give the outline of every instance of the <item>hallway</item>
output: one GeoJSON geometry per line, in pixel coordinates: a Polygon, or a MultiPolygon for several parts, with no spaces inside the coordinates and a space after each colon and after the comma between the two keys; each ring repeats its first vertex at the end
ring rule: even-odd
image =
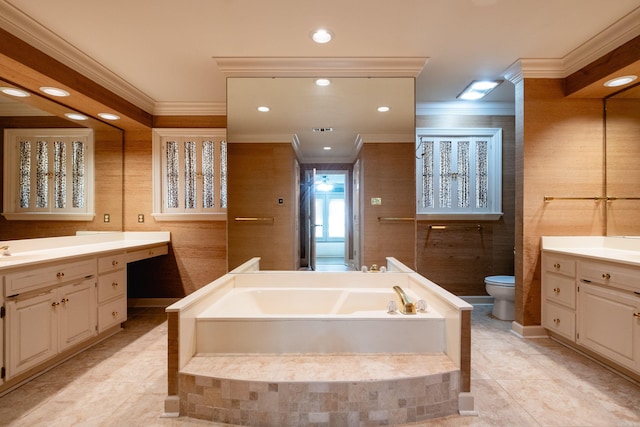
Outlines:
{"type": "MultiPolygon", "coordinates": [[[[588,359],[546,338],[523,340],[510,333],[510,322],[499,321],[490,316],[491,306],[475,306],[472,318],[472,388],[476,401],[477,417],[454,416],[414,425],[445,426],[632,426],[640,425],[640,388],[588,359]]],[[[191,425],[206,426],[221,425],[188,418],[161,418],[166,388],[167,321],[162,308],[133,308],[123,331],[37,378],[20,388],[0,398],[0,418],[2,425],[17,426],[174,426],[191,425]]]]}

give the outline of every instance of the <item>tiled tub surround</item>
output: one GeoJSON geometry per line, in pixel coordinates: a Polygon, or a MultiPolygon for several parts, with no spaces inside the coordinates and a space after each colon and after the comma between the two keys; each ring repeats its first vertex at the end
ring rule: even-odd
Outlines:
{"type": "Polygon", "coordinates": [[[470,393],[470,315],[472,307],[389,257],[387,273],[259,271],[259,259],[254,259],[168,308],[169,331],[168,384],[169,395],[165,403],[165,412],[242,425],[306,425],[320,423],[328,425],[388,425],[435,418],[455,413],[473,413],[473,397],[470,393]],[[241,306],[229,313],[227,304],[217,317],[212,307],[222,298],[234,299],[234,294],[261,287],[267,292],[286,291],[268,308],[258,308],[248,297],[246,306],[252,307],[252,316],[241,306]],[[287,301],[292,304],[304,297],[299,288],[306,292],[329,291],[339,296],[334,302],[325,302],[327,313],[297,314],[286,313],[287,301]],[[386,314],[386,302],[397,298],[392,290],[394,285],[400,285],[410,297],[427,300],[428,312],[413,316],[386,314]],[[312,345],[317,339],[302,339],[329,331],[343,330],[344,335],[331,335],[319,349],[312,345]],[[363,307],[354,306],[351,291],[363,292],[363,307]],[[247,326],[258,328],[251,331],[255,347],[250,346],[252,339],[246,338],[247,326]],[[382,305],[377,311],[365,303],[374,299],[382,305]],[[434,325],[441,330],[431,336],[428,327],[434,325]],[[298,326],[287,330],[287,322],[298,326]],[[387,328],[395,323],[400,329],[387,328]],[[331,329],[332,322],[341,327],[331,329]]]}

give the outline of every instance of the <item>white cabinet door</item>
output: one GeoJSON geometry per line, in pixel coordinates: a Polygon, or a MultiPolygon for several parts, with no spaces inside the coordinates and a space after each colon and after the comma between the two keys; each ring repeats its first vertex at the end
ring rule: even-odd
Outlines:
{"type": "Polygon", "coordinates": [[[578,343],[624,366],[637,371],[640,371],[640,298],[631,294],[585,283],[581,283],[579,287],[579,303],[579,326],[578,343]]]}
{"type": "Polygon", "coordinates": [[[57,333],[58,329],[57,316],[55,308],[57,303],[57,293],[53,290],[24,300],[7,300],[7,314],[6,318],[7,328],[7,366],[7,380],[24,371],[33,367],[57,354],[57,333]]]}
{"type": "Polygon", "coordinates": [[[73,345],[86,339],[97,335],[97,308],[95,280],[86,280],[78,283],[66,285],[58,289],[59,300],[59,304],[56,308],[59,318],[59,346],[58,351],[60,352],[73,345]]]}

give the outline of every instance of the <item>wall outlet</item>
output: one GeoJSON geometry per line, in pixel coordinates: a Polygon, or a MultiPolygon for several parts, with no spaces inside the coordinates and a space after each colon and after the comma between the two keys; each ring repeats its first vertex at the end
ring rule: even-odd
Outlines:
{"type": "Polygon", "coordinates": [[[138,214],[138,223],[144,223],[144,214],[138,214]]]}
{"type": "Polygon", "coordinates": [[[106,213],[105,213],[103,217],[103,219],[105,223],[109,223],[110,221],[110,214],[106,213]]]}

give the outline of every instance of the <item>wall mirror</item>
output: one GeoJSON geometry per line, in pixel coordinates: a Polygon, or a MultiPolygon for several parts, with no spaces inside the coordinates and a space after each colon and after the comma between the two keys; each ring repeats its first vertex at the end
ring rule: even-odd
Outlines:
{"type": "MultiPolygon", "coordinates": [[[[12,240],[16,239],[72,235],[79,231],[123,231],[123,180],[124,176],[123,165],[123,133],[120,129],[99,120],[91,118],[85,121],[73,121],[65,118],[64,113],[71,110],[33,92],[28,97],[18,98],[0,93],[0,138],[4,138],[4,128],[63,128],[86,127],[92,128],[94,132],[94,166],[95,180],[94,184],[95,214],[93,221],[9,221],[0,215],[0,240],[12,240]]],[[[11,82],[0,80],[0,86],[16,87],[11,82]]],[[[0,170],[4,163],[0,160],[0,170]]],[[[0,172],[0,182],[4,175],[0,172]]]]}
{"type": "Polygon", "coordinates": [[[637,219],[640,208],[640,84],[605,99],[605,175],[607,202],[607,236],[619,236],[640,235],[640,223],[637,219]]]}
{"type": "Polygon", "coordinates": [[[301,163],[353,163],[361,143],[373,142],[410,142],[414,140],[415,128],[415,79],[410,77],[375,77],[371,78],[351,77],[321,79],[308,77],[283,77],[279,78],[251,77],[229,77],[227,81],[227,137],[229,142],[265,142],[292,143],[301,163]],[[269,111],[259,111],[258,107],[267,107],[269,111]],[[386,111],[378,111],[379,107],[386,111]]]}

